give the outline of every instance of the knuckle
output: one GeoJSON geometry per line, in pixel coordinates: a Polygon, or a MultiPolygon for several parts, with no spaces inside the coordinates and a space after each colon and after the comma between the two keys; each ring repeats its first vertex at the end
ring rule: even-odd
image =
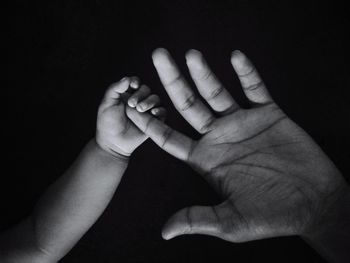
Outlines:
{"type": "Polygon", "coordinates": [[[200,73],[200,74],[197,78],[197,79],[202,81],[206,81],[210,78],[212,77],[212,72],[208,69],[202,69],[202,73],[200,73]]]}
{"type": "Polygon", "coordinates": [[[255,67],[254,67],[250,65],[245,65],[245,67],[241,68],[240,72],[238,74],[239,77],[242,78],[249,77],[256,72],[255,67]]]}
{"type": "Polygon", "coordinates": [[[200,133],[205,133],[209,132],[212,128],[213,124],[215,120],[216,119],[212,116],[208,118],[203,124],[199,130],[200,133]]]}
{"type": "Polygon", "coordinates": [[[185,111],[192,107],[195,103],[197,99],[196,95],[192,93],[192,94],[189,95],[184,101],[181,107],[180,106],[180,111],[185,111]]]}
{"type": "Polygon", "coordinates": [[[118,89],[118,85],[119,87],[118,83],[114,83],[110,85],[106,90],[104,95],[105,97],[109,97],[112,93],[117,91],[118,89]]]}
{"type": "Polygon", "coordinates": [[[170,81],[169,82],[164,84],[164,86],[170,87],[175,85],[181,81],[182,79],[182,77],[180,73],[179,75],[178,75],[170,81]]]}
{"type": "Polygon", "coordinates": [[[227,108],[224,110],[220,112],[219,111],[219,115],[224,115],[222,116],[226,115],[231,114],[239,110],[239,109],[238,105],[234,104],[231,105],[227,108]]]}
{"type": "Polygon", "coordinates": [[[258,90],[259,89],[264,85],[262,81],[258,81],[257,83],[251,84],[244,86],[244,89],[251,92],[252,91],[258,90]]]}
{"type": "Polygon", "coordinates": [[[224,89],[223,85],[219,85],[218,87],[212,89],[209,94],[207,98],[205,99],[209,100],[209,101],[214,99],[221,94],[224,90],[224,89]]]}

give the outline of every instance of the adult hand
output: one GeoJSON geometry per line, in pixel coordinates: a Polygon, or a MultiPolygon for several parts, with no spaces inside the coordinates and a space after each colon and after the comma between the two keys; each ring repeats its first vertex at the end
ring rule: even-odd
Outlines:
{"type": "Polygon", "coordinates": [[[229,241],[240,242],[282,235],[299,235],[306,236],[316,232],[329,223],[322,220],[330,220],[329,213],[341,197],[348,191],[345,181],[334,165],[311,138],[278,107],[269,94],[257,71],[244,54],[238,51],[232,53],[231,63],[239,78],[245,94],[251,103],[251,109],[241,109],[209,68],[200,52],[193,50],[189,51],[186,56],[188,68],[202,98],[206,101],[210,108],[193,92],[166,50],[158,49],[153,54],[153,61],[161,81],[177,110],[202,136],[200,140],[196,141],[180,133],[148,114],[142,114],[135,111],[129,116],[138,127],[163,149],[172,155],[186,162],[203,176],[223,198],[223,202],[215,206],[193,206],[181,210],[171,217],[165,226],[162,235],[166,240],[182,234],[205,234],[215,236],[229,241]]]}

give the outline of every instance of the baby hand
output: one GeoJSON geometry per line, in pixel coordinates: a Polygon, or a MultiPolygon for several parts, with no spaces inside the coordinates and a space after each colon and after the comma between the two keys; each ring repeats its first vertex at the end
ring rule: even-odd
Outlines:
{"type": "Polygon", "coordinates": [[[102,101],[99,107],[97,121],[96,141],[101,148],[110,153],[116,156],[121,156],[126,157],[130,156],[133,151],[148,138],[142,131],[138,129],[128,117],[128,113],[136,110],[140,112],[150,111],[151,114],[161,119],[165,118],[166,111],[163,107],[159,107],[160,100],[158,96],[154,94],[151,94],[149,87],[142,85],[137,77],[126,77],[114,84],[113,84],[108,88],[102,101]]]}

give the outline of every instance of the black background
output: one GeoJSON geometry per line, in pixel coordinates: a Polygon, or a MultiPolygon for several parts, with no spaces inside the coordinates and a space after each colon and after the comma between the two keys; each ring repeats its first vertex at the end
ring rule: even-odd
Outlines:
{"type": "MultiPolygon", "coordinates": [[[[214,70],[238,101],[245,105],[245,101],[229,61],[231,50],[238,49],[244,51],[254,61],[274,98],[287,114],[312,135],[348,179],[350,170],[348,152],[350,147],[349,132],[349,90],[348,11],[344,5],[335,2],[323,3],[315,1],[299,4],[293,1],[171,1],[142,1],[82,0],[43,1],[13,1],[6,12],[9,19],[4,38],[9,45],[7,51],[7,86],[5,94],[6,109],[2,124],[2,150],[5,155],[1,178],[1,228],[4,229],[16,223],[30,212],[38,198],[47,187],[66,170],[89,139],[94,136],[96,111],[106,86],[126,75],[137,75],[157,93],[161,96],[169,111],[168,123],[191,136],[198,136],[175,111],[161,86],[151,62],[151,51],[160,46],[168,48],[185,73],[184,53],[191,48],[201,49],[214,70]]],[[[285,237],[239,244],[232,244],[215,238],[202,236],[186,236],[163,242],[160,234],[162,226],[170,215],[182,207],[195,204],[215,204],[220,200],[206,183],[187,166],[163,152],[149,141],[137,150],[115,196],[104,214],[62,262],[225,262],[254,262],[258,261],[277,262],[323,262],[318,255],[298,237],[285,237]]]]}

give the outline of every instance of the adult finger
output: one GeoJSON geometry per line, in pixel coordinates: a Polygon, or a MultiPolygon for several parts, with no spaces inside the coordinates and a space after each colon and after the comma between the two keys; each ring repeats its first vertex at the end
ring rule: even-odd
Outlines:
{"type": "Polygon", "coordinates": [[[267,90],[264,83],[259,75],[259,74],[254,66],[246,56],[240,51],[237,50],[232,53],[231,62],[237,74],[243,88],[244,93],[251,102],[257,104],[264,104],[272,102],[272,99],[267,90]]]}
{"type": "Polygon", "coordinates": [[[175,237],[180,235],[189,234],[202,234],[220,237],[221,230],[219,215],[218,206],[194,206],[192,207],[188,207],[181,210],[174,214],[167,222],[163,228],[162,233],[163,238],[167,240],[175,237]]]}
{"type": "Polygon", "coordinates": [[[175,157],[179,159],[184,161],[188,161],[190,155],[194,144],[193,140],[186,136],[174,130],[165,124],[160,120],[148,113],[141,113],[132,108],[128,107],[126,111],[127,115],[133,122],[136,126],[148,136],[160,147],[175,157]]]}
{"type": "Polygon", "coordinates": [[[128,101],[128,105],[131,107],[136,107],[136,106],[140,100],[141,101],[147,97],[150,93],[151,91],[149,87],[145,85],[143,85],[129,97],[128,101]]]}
{"type": "Polygon", "coordinates": [[[149,96],[148,97],[141,101],[137,104],[136,108],[139,112],[143,112],[147,111],[152,108],[160,104],[160,99],[158,95],[153,94],[149,96]]]}
{"type": "Polygon", "coordinates": [[[203,103],[193,91],[192,91],[187,82],[182,75],[168,52],[164,49],[161,48],[154,51],[152,56],[154,65],[157,71],[161,81],[174,105],[181,115],[200,133],[205,133],[209,131],[214,120],[214,115],[203,103]]]}
{"type": "Polygon", "coordinates": [[[191,76],[195,83],[201,96],[205,99],[212,108],[212,109],[218,113],[224,114],[228,114],[238,109],[238,104],[234,100],[230,94],[224,87],[210,68],[204,58],[200,51],[192,50],[188,51],[186,55],[186,60],[191,76]]]}

